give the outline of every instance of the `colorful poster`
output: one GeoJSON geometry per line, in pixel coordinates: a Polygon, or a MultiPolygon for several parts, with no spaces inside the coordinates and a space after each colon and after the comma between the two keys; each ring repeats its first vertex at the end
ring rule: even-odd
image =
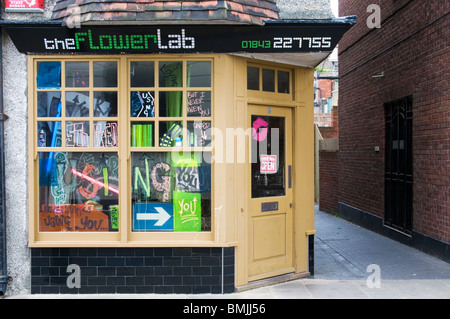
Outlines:
{"type": "Polygon", "coordinates": [[[56,205],[52,204],[46,205],[42,205],[39,214],[39,231],[42,232],[64,231],[87,232],[109,232],[109,222],[107,214],[102,212],[102,206],[94,202],[87,202],[84,204],[74,204],[56,205]]]}
{"type": "Polygon", "coordinates": [[[174,227],[174,231],[201,231],[201,193],[192,193],[173,191],[173,207],[174,227]]]}
{"type": "Polygon", "coordinates": [[[173,220],[173,207],[172,203],[167,203],[154,202],[150,203],[137,203],[133,204],[133,231],[172,231],[174,227],[173,220]]]}

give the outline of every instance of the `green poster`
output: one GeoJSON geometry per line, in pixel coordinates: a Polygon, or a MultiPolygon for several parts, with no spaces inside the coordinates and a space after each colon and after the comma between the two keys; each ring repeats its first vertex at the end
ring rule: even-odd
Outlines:
{"type": "Polygon", "coordinates": [[[173,191],[174,227],[174,231],[201,231],[201,193],[192,193],[173,191]]]}

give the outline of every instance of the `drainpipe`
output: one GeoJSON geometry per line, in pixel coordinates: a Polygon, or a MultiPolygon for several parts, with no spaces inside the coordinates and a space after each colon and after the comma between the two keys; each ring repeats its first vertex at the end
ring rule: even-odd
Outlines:
{"type": "MultiPolygon", "coordinates": [[[[3,112],[3,83],[2,60],[2,34],[3,30],[0,26],[0,298],[5,294],[7,282],[9,277],[6,275],[7,271],[6,234],[6,209],[5,202],[6,198],[5,193],[5,169],[4,146],[4,121],[8,118],[3,112]]],[[[0,20],[1,18],[1,11],[0,13],[0,20]]]]}

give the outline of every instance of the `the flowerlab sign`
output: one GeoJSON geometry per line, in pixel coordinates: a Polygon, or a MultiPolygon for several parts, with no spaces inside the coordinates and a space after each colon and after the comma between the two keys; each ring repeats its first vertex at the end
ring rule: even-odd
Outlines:
{"type": "Polygon", "coordinates": [[[264,53],[331,52],[337,44],[342,36],[356,21],[350,19],[337,19],[324,22],[282,23],[267,23],[263,26],[249,26],[217,25],[206,28],[200,25],[166,26],[85,26],[78,28],[68,28],[54,22],[33,25],[27,24],[3,25],[16,46],[20,53],[81,54],[99,53],[106,54],[119,54],[123,53],[136,54],[163,53],[195,53],[199,52],[218,53],[239,52],[264,53]]]}
{"type": "Polygon", "coordinates": [[[5,11],[8,12],[43,12],[44,10],[44,0],[5,0],[5,11]]]}

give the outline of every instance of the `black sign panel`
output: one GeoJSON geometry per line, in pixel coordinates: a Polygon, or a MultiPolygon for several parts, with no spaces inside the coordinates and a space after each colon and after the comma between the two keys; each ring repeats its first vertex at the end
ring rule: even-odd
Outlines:
{"type": "Polygon", "coordinates": [[[348,19],[338,19],[325,21],[268,23],[263,26],[200,25],[178,26],[95,26],[79,28],[69,28],[58,25],[8,25],[4,26],[20,53],[45,53],[49,54],[64,53],[114,54],[123,53],[133,54],[154,53],[225,53],[238,52],[261,53],[310,52],[331,51],[337,44],[345,32],[354,24],[356,20],[348,19]]]}

